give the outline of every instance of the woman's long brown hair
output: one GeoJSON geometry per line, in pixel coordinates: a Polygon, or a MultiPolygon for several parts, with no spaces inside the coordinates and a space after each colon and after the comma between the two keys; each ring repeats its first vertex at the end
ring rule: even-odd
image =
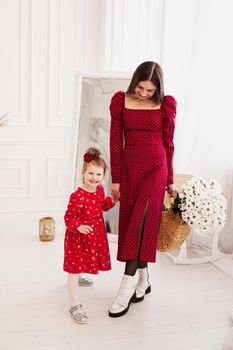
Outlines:
{"type": "Polygon", "coordinates": [[[139,82],[148,80],[152,82],[156,87],[156,90],[154,94],[150,99],[154,101],[156,104],[160,104],[163,100],[164,94],[163,73],[162,69],[158,63],[151,61],[148,61],[141,63],[137,68],[133,74],[130,84],[126,92],[128,95],[132,95],[135,93],[135,89],[139,82]]]}

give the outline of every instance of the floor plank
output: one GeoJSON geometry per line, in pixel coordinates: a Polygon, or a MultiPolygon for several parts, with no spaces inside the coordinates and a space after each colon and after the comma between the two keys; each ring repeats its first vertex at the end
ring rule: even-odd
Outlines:
{"type": "Polygon", "coordinates": [[[92,277],[95,284],[90,288],[79,288],[80,296],[89,318],[89,325],[78,325],[72,322],[68,314],[69,302],[66,287],[66,274],[62,271],[63,249],[63,236],[58,234],[53,242],[41,242],[36,238],[26,236],[20,238],[0,238],[0,264],[1,268],[0,281],[0,350],[7,350],[81,350],[88,350],[101,346],[102,350],[136,349],[159,350],[220,350],[225,340],[232,330],[233,323],[228,314],[228,310],[233,303],[233,278],[227,273],[210,263],[195,265],[175,265],[165,254],[159,254],[157,264],[150,264],[150,278],[152,286],[152,293],[148,294],[143,302],[131,305],[129,312],[124,317],[113,319],[108,317],[108,309],[118,288],[123,271],[123,264],[115,260],[116,252],[116,242],[110,242],[110,247],[112,258],[112,270],[92,277]]]}

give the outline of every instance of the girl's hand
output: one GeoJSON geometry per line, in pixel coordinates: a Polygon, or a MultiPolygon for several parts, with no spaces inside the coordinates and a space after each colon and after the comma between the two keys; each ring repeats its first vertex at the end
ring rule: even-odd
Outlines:
{"type": "Polygon", "coordinates": [[[111,198],[112,200],[113,205],[114,204],[118,202],[120,200],[112,196],[111,198]]]}
{"type": "Polygon", "coordinates": [[[118,183],[112,183],[111,186],[111,190],[114,201],[118,201],[120,198],[120,184],[118,183]]]}
{"type": "Polygon", "coordinates": [[[170,184],[168,185],[167,186],[167,191],[170,197],[175,197],[175,196],[177,192],[176,188],[174,184],[170,184]]]}
{"type": "Polygon", "coordinates": [[[78,225],[77,231],[79,231],[81,233],[86,235],[93,231],[92,227],[88,225],[80,225],[79,227],[78,225]]]}

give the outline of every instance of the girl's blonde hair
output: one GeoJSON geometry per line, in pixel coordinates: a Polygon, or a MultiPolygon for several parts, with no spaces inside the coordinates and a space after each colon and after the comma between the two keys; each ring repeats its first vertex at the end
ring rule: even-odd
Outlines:
{"type": "Polygon", "coordinates": [[[100,157],[101,153],[99,149],[92,147],[90,148],[88,148],[83,157],[84,162],[83,165],[82,172],[85,172],[87,169],[89,164],[92,164],[98,167],[99,167],[103,168],[104,172],[105,175],[107,167],[106,163],[103,158],[100,157]]]}

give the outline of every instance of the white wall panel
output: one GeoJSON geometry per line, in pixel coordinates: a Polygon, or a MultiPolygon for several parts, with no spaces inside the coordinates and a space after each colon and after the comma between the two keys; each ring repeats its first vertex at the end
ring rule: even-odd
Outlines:
{"type": "Polygon", "coordinates": [[[0,228],[0,234],[4,234],[6,226],[9,233],[23,233],[34,234],[38,229],[38,222],[40,217],[49,215],[55,217],[57,225],[63,226],[63,215],[66,207],[71,186],[71,182],[69,165],[71,153],[71,129],[74,106],[74,78],[76,69],[94,71],[99,71],[104,65],[103,53],[104,37],[102,30],[105,0],[0,0],[0,44],[1,48],[0,63],[0,115],[12,112],[8,125],[0,129],[0,220],[2,224],[0,228]]]}
{"type": "Polygon", "coordinates": [[[67,1],[62,1],[49,1],[49,14],[48,19],[49,23],[48,28],[48,66],[49,72],[48,76],[49,92],[49,121],[48,126],[71,126],[71,122],[73,110],[73,86],[75,58],[76,12],[76,0],[69,1],[69,6],[67,6],[67,1]]]}
{"type": "Polygon", "coordinates": [[[77,4],[76,9],[76,43],[75,47],[76,49],[75,54],[76,70],[81,71],[95,72],[103,71],[105,67],[105,59],[104,55],[105,39],[106,32],[105,31],[105,19],[108,14],[105,11],[106,4],[108,4],[108,0],[79,0],[75,3],[77,4]]]}
{"type": "Polygon", "coordinates": [[[64,208],[66,204],[66,199],[70,188],[71,178],[67,159],[70,153],[70,143],[66,141],[51,139],[46,142],[42,140],[26,140],[19,142],[14,142],[9,140],[4,144],[0,143],[1,154],[7,155],[8,159],[1,157],[0,162],[0,195],[0,212],[4,212],[6,216],[13,211],[22,213],[31,212],[45,211],[47,215],[53,216],[56,212],[60,211],[60,220],[62,221],[64,208]],[[52,176],[50,165],[47,161],[48,156],[52,158],[59,155],[60,157],[59,164],[55,163],[52,168],[52,176]],[[19,159],[23,157],[29,160],[23,159],[19,159]]]}
{"type": "Polygon", "coordinates": [[[70,161],[67,159],[58,158],[54,157],[51,157],[47,159],[48,178],[47,177],[48,185],[48,196],[52,197],[61,196],[65,197],[67,193],[70,188],[70,161]]]}
{"type": "Polygon", "coordinates": [[[21,26],[19,14],[20,10],[20,0],[13,1],[4,1],[4,7],[1,3],[0,20],[0,36],[1,48],[0,83],[0,90],[2,102],[1,103],[1,108],[6,112],[12,111],[15,115],[19,115],[20,106],[20,96],[19,92],[20,80],[20,28],[21,26]],[[8,20],[11,18],[11,21],[8,20]],[[6,85],[7,80],[8,84],[6,85]]]}
{"type": "Polygon", "coordinates": [[[27,126],[31,124],[30,107],[30,74],[31,76],[30,63],[31,56],[30,49],[30,8],[28,0],[11,0],[9,1],[2,1],[0,4],[0,32],[1,54],[0,77],[1,112],[6,113],[11,113],[12,126],[26,125],[27,126]]]}
{"type": "Polygon", "coordinates": [[[32,195],[31,181],[32,175],[32,158],[11,158],[6,159],[4,158],[0,158],[0,197],[14,198],[17,197],[31,197],[32,195]]]}

